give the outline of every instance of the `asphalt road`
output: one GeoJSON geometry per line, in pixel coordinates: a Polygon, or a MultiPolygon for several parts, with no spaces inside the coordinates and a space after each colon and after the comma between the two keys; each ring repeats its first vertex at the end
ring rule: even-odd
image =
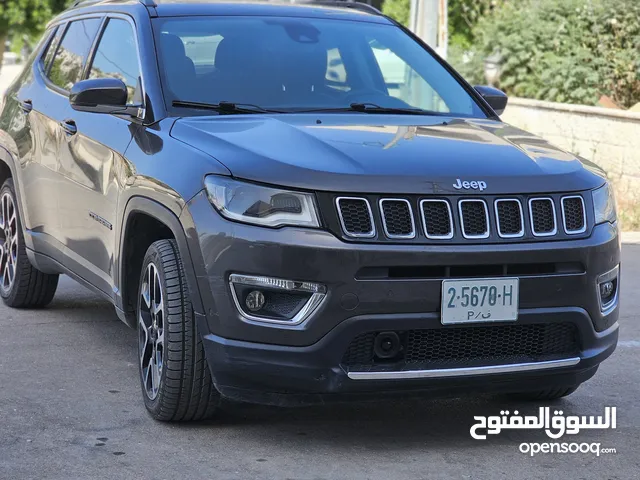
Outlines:
{"type": "Polygon", "coordinates": [[[536,414],[538,405],[521,405],[490,397],[391,402],[298,409],[283,409],[235,405],[225,406],[222,419],[200,424],[161,424],[152,420],[145,412],[137,379],[135,333],[117,320],[109,304],[64,277],[52,306],[44,311],[14,311],[0,305],[0,479],[54,478],[67,479],[112,478],[311,479],[510,479],[640,479],[640,296],[636,294],[640,276],[640,245],[623,246],[621,343],[615,354],[602,366],[596,377],[559,405],[567,415],[602,415],[605,406],[617,406],[617,430],[582,432],[568,441],[601,443],[602,448],[614,447],[618,453],[597,457],[593,454],[538,454],[532,458],[518,451],[520,443],[550,441],[542,431],[512,431],[480,441],[470,439],[469,430],[475,415],[497,415],[503,408],[536,414]]]}

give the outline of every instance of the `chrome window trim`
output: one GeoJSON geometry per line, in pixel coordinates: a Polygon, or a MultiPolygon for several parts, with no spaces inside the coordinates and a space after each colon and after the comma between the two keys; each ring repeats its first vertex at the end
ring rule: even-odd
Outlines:
{"type": "Polygon", "coordinates": [[[371,207],[370,203],[367,198],[359,197],[340,196],[336,198],[335,202],[342,229],[346,236],[353,238],[371,238],[375,237],[376,233],[376,228],[371,207]],[[371,232],[364,234],[357,234],[349,233],[346,227],[339,203],[343,200],[355,200],[364,201],[367,207],[372,228],[371,232]]]}
{"type": "Polygon", "coordinates": [[[422,199],[419,203],[421,217],[423,225],[423,228],[425,235],[428,239],[443,240],[449,239],[453,238],[454,234],[454,227],[452,211],[449,201],[442,199],[422,199]],[[442,203],[446,204],[449,215],[450,222],[450,233],[447,235],[430,235],[427,230],[427,224],[423,206],[425,202],[438,203],[442,203]]]}
{"type": "Polygon", "coordinates": [[[482,199],[460,199],[458,202],[458,212],[460,216],[460,221],[462,234],[464,238],[469,239],[487,239],[490,235],[490,228],[489,213],[486,201],[482,199]],[[474,235],[466,235],[464,228],[464,219],[462,211],[462,205],[465,203],[477,203],[481,202],[484,208],[486,221],[487,229],[484,234],[474,235]]]}
{"type": "Polygon", "coordinates": [[[587,221],[585,203],[583,197],[580,195],[570,195],[561,198],[561,210],[562,214],[563,226],[565,233],[569,235],[573,235],[580,234],[585,232],[587,228],[587,221]],[[565,210],[564,204],[565,200],[574,198],[578,198],[581,202],[583,217],[583,227],[578,230],[568,230],[567,228],[565,210]]]}
{"type": "Polygon", "coordinates": [[[535,197],[528,200],[528,204],[530,220],[530,225],[533,236],[538,237],[546,237],[556,235],[558,231],[556,210],[555,209],[555,203],[551,197],[535,197]],[[552,208],[554,225],[554,229],[550,232],[542,233],[536,233],[534,225],[534,222],[532,210],[532,202],[541,200],[546,200],[551,202],[552,208]]]}
{"type": "Polygon", "coordinates": [[[525,230],[525,226],[523,210],[521,202],[518,198],[503,198],[499,199],[496,199],[494,203],[494,209],[496,218],[496,222],[497,232],[500,238],[519,238],[524,236],[525,230]],[[502,234],[500,228],[500,220],[498,212],[498,204],[501,202],[513,202],[514,200],[518,204],[519,209],[521,222],[521,229],[518,233],[512,234],[502,234]]]}
{"type": "Polygon", "coordinates": [[[387,380],[452,377],[511,373],[542,370],[567,367],[577,365],[580,361],[580,357],[572,357],[570,358],[547,361],[500,365],[454,368],[444,369],[380,372],[347,372],[349,378],[353,380],[387,380]]]}
{"type": "Polygon", "coordinates": [[[416,229],[415,224],[414,215],[411,204],[408,199],[396,198],[384,198],[379,200],[379,206],[384,232],[387,237],[391,239],[412,239],[416,237],[416,229]],[[403,202],[407,204],[411,221],[412,233],[407,235],[400,235],[390,234],[388,231],[385,213],[383,207],[384,202],[389,202],[387,201],[403,202]]]}

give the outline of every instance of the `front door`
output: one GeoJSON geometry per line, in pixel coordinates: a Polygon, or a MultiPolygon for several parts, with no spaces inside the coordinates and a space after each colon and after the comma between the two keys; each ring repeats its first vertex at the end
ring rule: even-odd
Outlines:
{"type": "MultiPolygon", "coordinates": [[[[58,153],[58,170],[62,181],[58,196],[60,226],[69,267],[109,295],[113,295],[114,256],[117,202],[121,187],[118,183],[117,171],[123,164],[123,154],[131,140],[131,119],[112,115],[73,111],[68,101],[62,125],[58,153]]],[[[129,103],[133,105],[140,76],[140,70],[133,24],[124,18],[110,18],[102,25],[97,41],[97,45],[93,48],[83,74],[77,79],[111,77],[123,80],[129,91],[129,103]]]]}

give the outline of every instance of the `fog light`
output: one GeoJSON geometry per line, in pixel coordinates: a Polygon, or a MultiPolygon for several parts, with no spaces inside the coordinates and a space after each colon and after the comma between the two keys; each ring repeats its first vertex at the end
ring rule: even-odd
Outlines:
{"type": "Polygon", "coordinates": [[[262,276],[257,276],[238,274],[230,274],[229,279],[229,284],[233,300],[237,309],[244,319],[256,322],[276,323],[290,325],[297,325],[305,321],[314,314],[327,296],[327,290],[325,285],[309,282],[262,276]]]}
{"type": "Polygon", "coordinates": [[[246,307],[252,312],[255,312],[263,308],[265,301],[265,297],[263,293],[257,290],[252,290],[247,296],[245,300],[246,307]]]}
{"type": "Polygon", "coordinates": [[[616,266],[615,268],[601,275],[597,279],[597,284],[599,301],[601,310],[604,314],[608,314],[617,304],[619,285],[619,266],[616,266]]]}
{"type": "Polygon", "coordinates": [[[609,297],[613,294],[614,290],[614,285],[612,281],[607,281],[607,282],[600,284],[600,293],[602,298],[605,299],[609,297]]]}

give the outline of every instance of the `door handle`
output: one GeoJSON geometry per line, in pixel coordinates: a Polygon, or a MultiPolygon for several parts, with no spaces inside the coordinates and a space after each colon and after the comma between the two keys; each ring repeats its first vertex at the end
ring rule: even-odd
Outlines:
{"type": "Polygon", "coordinates": [[[27,114],[31,112],[33,108],[33,105],[31,100],[24,100],[19,102],[22,110],[25,114],[27,114]]]}
{"type": "Polygon", "coordinates": [[[60,123],[61,126],[67,135],[72,136],[70,135],[75,135],[77,132],[77,127],[75,121],[68,119],[61,122],[60,123]]]}

